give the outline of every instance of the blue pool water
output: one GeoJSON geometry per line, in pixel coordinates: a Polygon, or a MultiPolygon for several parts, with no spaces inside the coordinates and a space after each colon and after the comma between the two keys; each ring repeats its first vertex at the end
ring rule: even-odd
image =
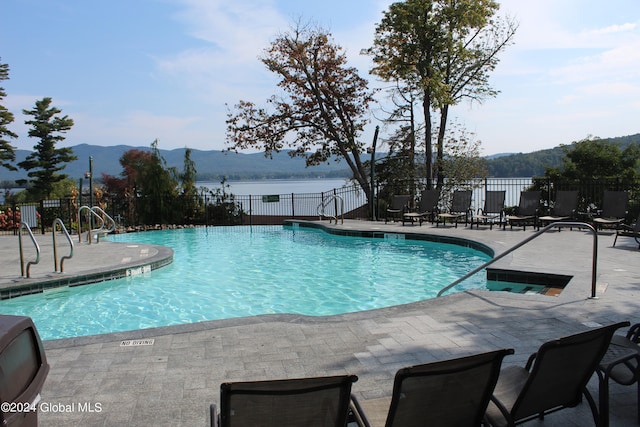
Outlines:
{"type": "MultiPolygon", "coordinates": [[[[319,230],[286,228],[281,226],[255,226],[251,227],[216,227],[148,232],[109,236],[110,241],[163,245],[174,249],[174,263],[143,275],[16,298],[0,302],[0,313],[26,315],[33,318],[43,339],[72,337],[270,313],[295,313],[313,316],[338,314],[391,306],[435,297],[440,289],[489,259],[488,255],[466,247],[425,241],[347,237],[332,235],[319,230]]],[[[486,288],[486,279],[481,275],[476,275],[455,289],[486,288]]]]}

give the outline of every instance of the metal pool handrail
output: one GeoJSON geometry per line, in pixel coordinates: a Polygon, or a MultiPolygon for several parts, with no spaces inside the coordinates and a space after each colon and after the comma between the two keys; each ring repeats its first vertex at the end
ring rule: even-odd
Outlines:
{"type": "Polygon", "coordinates": [[[597,299],[596,292],[597,257],[597,232],[594,227],[589,224],[581,222],[553,222],[526,239],[507,250],[494,258],[473,270],[467,274],[441,289],[436,296],[439,297],[443,295],[443,293],[490,265],[548,231],[552,228],[557,227],[568,227],[585,228],[591,231],[594,237],[593,242],[592,271],[591,296],[588,298],[597,299]]]}
{"type": "Polygon", "coordinates": [[[36,251],[36,260],[27,263],[26,273],[26,277],[29,278],[30,276],[30,266],[33,264],[38,264],[40,259],[40,254],[41,252],[40,247],[35,238],[29,226],[26,222],[21,222],[19,226],[18,232],[19,244],[20,257],[21,269],[21,276],[25,277],[24,257],[23,253],[22,236],[22,228],[26,229],[35,247],[36,251]]]}
{"type": "MultiPolygon", "coordinates": [[[[92,242],[92,233],[96,232],[104,228],[104,219],[99,215],[89,206],[84,205],[79,208],[78,213],[78,230],[79,242],[82,242],[82,224],[81,215],[83,210],[87,210],[88,212],[99,220],[101,225],[98,229],[91,229],[91,221],[89,221],[89,227],[88,232],[87,239],[90,245],[92,242]]],[[[99,243],[99,238],[97,240],[99,243]]]]}
{"type": "Polygon", "coordinates": [[[320,218],[325,217],[329,218],[331,222],[331,218],[335,219],[335,223],[337,226],[338,214],[338,210],[336,205],[336,216],[326,215],[324,210],[326,206],[328,206],[330,202],[334,201],[335,202],[340,201],[340,211],[341,223],[345,222],[344,221],[344,200],[341,196],[337,195],[332,195],[325,201],[319,204],[317,208],[317,213],[320,218]]]}
{"type": "Polygon", "coordinates": [[[63,273],[64,264],[64,260],[72,258],[73,255],[74,245],[70,236],[64,224],[60,218],[56,218],[52,225],[53,244],[54,264],[54,271],[58,273],[58,260],[57,256],[56,233],[56,224],[60,225],[62,231],[70,245],[70,250],[69,255],[61,257],[60,262],[60,272],[63,273]]]}
{"type": "MultiPolygon", "coordinates": [[[[109,233],[114,231],[116,226],[115,220],[110,216],[101,208],[98,206],[94,206],[90,209],[92,210],[98,214],[103,216],[110,222],[110,226],[107,228],[106,232],[109,233]]],[[[105,225],[104,221],[101,229],[103,229],[105,225]]]]}

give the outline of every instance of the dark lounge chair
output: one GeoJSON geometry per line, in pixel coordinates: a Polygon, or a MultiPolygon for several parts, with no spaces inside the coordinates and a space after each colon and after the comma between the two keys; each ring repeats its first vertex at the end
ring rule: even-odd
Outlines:
{"type": "Polygon", "coordinates": [[[488,191],[486,192],[484,208],[480,210],[478,214],[472,219],[471,228],[473,228],[473,222],[476,222],[476,227],[479,228],[481,221],[486,225],[488,223],[491,229],[497,218],[499,226],[502,223],[504,214],[505,192],[504,190],[502,191],[488,191]]]}
{"type": "Polygon", "coordinates": [[[616,236],[614,240],[613,246],[615,247],[617,240],[618,236],[627,237],[633,237],[638,244],[640,250],[640,213],[634,225],[630,226],[624,224],[620,224],[616,231],[616,236]]]}
{"type": "Polygon", "coordinates": [[[404,226],[404,222],[412,222],[418,221],[420,226],[424,220],[433,220],[438,211],[438,206],[440,195],[440,189],[430,189],[428,190],[422,190],[421,196],[417,212],[408,212],[404,214],[402,221],[404,226]]]}
{"type": "Polygon", "coordinates": [[[604,425],[608,425],[609,411],[609,379],[613,380],[619,384],[624,385],[637,385],[637,400],[638,424],[640,421],[640,324],[635,324],[630,327],[625,336],[618,335],[614,335],[604,357],[600,362],[597,372],[600,380],[599,394],[600,402],[600,410],[604,425]]]}
{"type": "Polygon", "coordinates": [[[566,221],[571,221],[576,219],[577,206],[578,200],[578,191],[566,191],[558,190],[555,199],[553,206],[549,215],[543,216],[538,218],[539,226],[543,226],[547,223],[566,221]]]}
{"type": "Polygon", "coordinates": [[[525,367],[511,366],[502,370],[487,412],[487,420],[493,426],[512,426],[558,410],[577,406],[584,395],[589,405],[596,425],[601,425],[601,419],[595,402],[587,388],[587,384],[596,370],[608,347],[614,333],[618,328],[629,325],[629,322],[621,322],[543,343],[537,352],[531,355],[525,367]]]}
{"type": "Polygon", "coordinates": [[[502,361],[505,356],[514,353],[511,348],[459,358],[403,368],[396,373],[394,382],[392,398],[385,426],[411,427],[426,426],[454,427],[461,426],[480,426],[499,374],[502,361]]]}
{"type": "MultiPolygon", "coordinates": [[[[514,215],[508,215],[507,220],[512,229],[514,225],[523,227],[523,230],[526,230],[526,225],[530,224],[536,227],[539,210],[541,191],[525,191],[520,193],[520,199],[518,207],[517,207],[514,215]]],[[[504,227],[506,230],[506,221],[504,227]]]]}
{"type": "Polygon", "coordinates": [[[604,191],[603,198],[602,209],[597,217],[593,219],[593,224],[596,229],[601,229],[607,227],[618,228],[624,221],[627,215],[628,199],[628,193],[625,191],[604,191]]]}
{"type": "Polygon", "coordinates": [[[394,195],[393,197],[391,206],[387,208],[386,212],[385,223],[387,223],[390,217],[395,220],[396,219],[401,219],[404,213],[408,212],[411,200],[411,196],[407,195],[394,195]]]}
{"type": "Polygon", "coordinates": [[[211,427],[253,426],[296,427],[302,426],[334,427],[345,427],[351,410],[351,386],[358,378],[353,375],[265,381],[223,383],[221,387],[219,415],[215,403],[210,406],[211,427]]]}
{"type": "Polygon", "coordinates": [[[442,219],[444,225],[446,225],[447,218],[449,219],[454,223],[456,228],[460,219],[464,218],[465,226],[469,221],[471,209],[472,190],[457,190],[453,192],[451,205],[448,212],[438,214],[436,225],[437,227],[442,219]]]}

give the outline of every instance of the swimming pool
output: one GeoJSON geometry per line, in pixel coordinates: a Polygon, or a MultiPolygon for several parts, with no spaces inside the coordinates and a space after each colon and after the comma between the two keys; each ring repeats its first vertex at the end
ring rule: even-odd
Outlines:
{"type": "MultiPolygon", "coordinates": [[[[43,339],[50,339],[81,336],[271,313],[286,313],[320,316],[368,310],[433,298],[440,289],[491,258],[486,253],[463,246],[398,238],[394,233],[388,238],[370,238],[333,235],[320,230],[300,229],[278,226],[214,227],[146,232],[108,236],[109,240],[134,244],[153,244],[171,247],[174,251],[174,263],[146,274],[84,286],[62,288],[40,294],[29,295],[0,302],[0,312],[7,314],[27,315],[33,318],[43,339]]],[[[472,288],[486,288],[486,279],[480,274],[456,287],[457,291],[472,288]]]]}

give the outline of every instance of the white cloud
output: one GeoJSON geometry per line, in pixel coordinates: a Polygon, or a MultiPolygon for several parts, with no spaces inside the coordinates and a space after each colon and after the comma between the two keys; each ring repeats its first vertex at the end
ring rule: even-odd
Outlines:
{"type": "Polygon", "coordinates": [[[288,23],[269,0],[253,1],[243,0],[232,2],[217,0],[183,0],[185,8],[176,18],[186,26],[186,32],[196,38],[205,42],[204,46],[191,48],[177,53],[156,58],[156,63],[160,73],[175,81],[177,85],[184,87],[193,92],[197,98],[209,104],[221,105],[234,102],[250,95],[261,98],[267,96],[263,85],[268,82],[274,86],[258,57],[277,33],[286,30],[288,23]]]}
{"type": "Polygon", "coordinates": [[[636,29],[637,25],[634,23],[626,23],[624,24],[619,24],[613,25],[603,28],[591,30],[589,33],[593,35],[598,35],[611,34],[631,31],[636,29]]]}
{"type": "Polygon", "coordinates": [[[244,57],[253,53],[257,47],[264,44],[275,33],[274,29],[282,29],[286,23],[280,13],[269,0],[238,0],[231,2],[224,0],[184,0],[186,8],[178,17],[187,25],[189,33],[195,37],[206,41],[225,51],[244,57]]]}

